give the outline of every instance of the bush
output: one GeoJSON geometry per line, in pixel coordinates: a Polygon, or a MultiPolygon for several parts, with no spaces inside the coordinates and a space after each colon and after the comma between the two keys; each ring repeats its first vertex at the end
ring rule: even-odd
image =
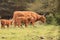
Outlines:
{"type": "Polygon", "coordinates": [[[60,25],[60,17],[57,17],[56,20],[58,25],[60,25]]]}
{"type": "Polygon", "coordinates": [[[47,22],[46,20],[47,24],[56,24],[56,21],[53,15],[51,14],[50,14],[46,16],[47,20],[47,22]]]}

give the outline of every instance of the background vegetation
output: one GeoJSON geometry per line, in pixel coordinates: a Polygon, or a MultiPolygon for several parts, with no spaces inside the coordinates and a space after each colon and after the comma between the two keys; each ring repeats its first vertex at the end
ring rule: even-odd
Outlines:
{"type": "Polygon", "coordinates": [[[24,11],[28,11],[26,10],[37,12],[37,13],[45,15],[47,19],[47,24],[54,24],[58,25],[59,24],[60,26],[60,0],[0,0],[0,16],[1,18],[10,19],[13,17],[13,12],[17,10],[24,11]]]}

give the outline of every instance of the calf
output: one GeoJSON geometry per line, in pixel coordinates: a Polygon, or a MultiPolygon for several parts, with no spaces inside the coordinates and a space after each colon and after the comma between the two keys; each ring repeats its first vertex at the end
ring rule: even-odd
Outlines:
{"type": "Polygon", "coordinates": [[[26,28],[28,24],[28,19],[25,17],[18,17],[16,18],[14,24],[15,22],[15,26],[18,25],[18,27],[22,25],[22,23],[24,23],[26,28]]]}
{"type": "Polygon", "coordinates": [[[12,20],[2,19],[1,20],[1,28],[7,26],[8,28],[11,24],[12,26],[12,20]]]}

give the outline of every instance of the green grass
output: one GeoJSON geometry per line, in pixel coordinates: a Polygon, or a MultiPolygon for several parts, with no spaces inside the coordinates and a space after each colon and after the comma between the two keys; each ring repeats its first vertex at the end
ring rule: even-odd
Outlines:
{"type": "Polygon", "coordinates": [[[20,28],[16,27],[15,28],[12,26],[9,27],[11,28],[0,29],[0,40],[58,40],[59,38],[59,37],[58,33],[59,35],[58,30],[59,32],[58,27],[60,26],[48,25],[42,25],[36,24],[38,25],[34,25],[37,27],[34,27],[30,25],[26,28],[22,27],[24,28],[20,28]]]}

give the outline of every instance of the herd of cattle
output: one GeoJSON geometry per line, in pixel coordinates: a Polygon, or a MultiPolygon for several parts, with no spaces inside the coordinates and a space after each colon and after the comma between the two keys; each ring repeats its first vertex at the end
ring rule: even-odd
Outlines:
{"type": "Polygon", "coordinates": [[[13,24],[14,24],[14,27],[18,26],[19,28],[22,24],[23,22],[25,25],[26,28],[29,24],[32,24],[34,27],[34,23],[37,21],[40,21],[44,23],[46,22],[46,17],[44,15],[40,15],[35,12],[29,11],[15,11],[13,14],[13,18],[8,20],[6,19],[2,19],[0,20],[1,22],[1,28],[7,26],[8,27],[13,24]]]}

